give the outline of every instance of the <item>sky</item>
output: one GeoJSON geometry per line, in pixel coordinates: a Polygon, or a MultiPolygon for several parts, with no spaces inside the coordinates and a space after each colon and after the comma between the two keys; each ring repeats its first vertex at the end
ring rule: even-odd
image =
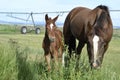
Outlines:
{"type": "MultiPolygon", "coordinates": [[[[80,6],[87,7],[91,9],[92,9],[99,5],[104,5],[108,6],[110,10],[120,10],[119,4],[120,6],[120,0],[0,0],[0,12],[49,12],[62,11],[69,11],[74,8],[80,6]]],[[[120,26],[120,12],[110,12],[112,19],[114,27],[115,26],[120,26]]],[[[1,13],[0,18],[1,16],[0,21],[10,20],[8,21],[13,20],[10,17],[6,16],[6,14],[2,14],[1,13]]],[[[44,15],[46,14],[40,15],[34,15],[34,19],[39,21],[44,21],[44,15]]],[[[62,16],[59,16],[58,21],[63,22],[64,22],[65,18],[68,13],[63,13],[65,14],[59,14],[60,15],[62,16]]],[[[27,15],[15,15],[13,16],[21,17],[25,19],[29,16],[27,15]]],[[[50,14],[48,13],[48,15],[52,17],[52,18],[58,15],[58,14],[55,13],[54,14],[50,14]]],[[[13,21],[17,21],[17,20],[13,19],[15,20],[13,21]]],[[[20,21],[19,19],[18,22],[19,21],[20,21]]]]}

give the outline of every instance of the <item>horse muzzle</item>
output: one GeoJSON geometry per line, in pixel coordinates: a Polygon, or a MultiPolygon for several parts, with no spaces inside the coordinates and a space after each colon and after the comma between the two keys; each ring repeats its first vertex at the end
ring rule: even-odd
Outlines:
{"type": "Polygon", "coordinates": [[[54,42],[55,41],[55,37],[49,37],[50,42],[54,42]]]}
{"type": "Polygon", "coordinates": [[[96,60],[96,61],[92,63],[92,68],[99,69],[101,65],[101,62],[98,60],[96,60]]]}

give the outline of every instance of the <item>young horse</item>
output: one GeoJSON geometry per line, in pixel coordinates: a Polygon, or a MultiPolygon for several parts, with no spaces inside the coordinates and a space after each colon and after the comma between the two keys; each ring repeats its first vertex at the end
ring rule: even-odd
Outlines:
{"type": "Polygon", "coordinates": [[[50,64],[51,58],[51,57],[54,58],[55,63],[58,64],[58,58],[59,56],[62,60],[63,47],[62,36],[62,32],[59,30],[57,28],[55,23],[58,17],[57,15],[54,19],[49,18],[47,14],[45,16],[46,26],[45,24],[45,29],[46,29],[44,38],[42,46],[43,46],[45,58],[47,62],[48,68],[49,71],[51,68],[50,64]]]}
{"type": "MultiPolygon", "coordinates": [[[[89,59],[89,61],[91,65],[91,67],[96,68],[100,67],[101,66],[104,54],[106,51],[108,47],[108,45],[112,37],[113,32],[113,28],[112,23],[110,16],[109,11],[107,6],[99,5],[101,6],[98,6],[94,9],[93,10],[83,7],[79,7],[75,8],[70,12],[66,18],[63,29],[64,38],[64,42],[67,46],[68,44],[68,49],[71,57],[71,52],[76,50],[77,56],[79,61],[79,58],[81,51],[85,44],[85,43],[87,44],[87,48],[89,59]],[[76,48],[76,40],[74,39],[78,39],[79,41],[79,43],[77,49],[76,48]]],[[[77,62],[79,62],[78,60],[77,62]]]]}

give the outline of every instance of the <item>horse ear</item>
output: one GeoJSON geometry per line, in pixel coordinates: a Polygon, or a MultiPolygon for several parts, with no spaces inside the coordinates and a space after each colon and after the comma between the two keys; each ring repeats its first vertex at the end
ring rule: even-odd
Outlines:
{"type": "Polygon", "coordinates": [[[53,19],[56,23],[57,18],[58,20],[59,15],[57,16],[53,19]]]}
{"type": "Polygon", "coordinates": [[[48,18],[48,14],[45,15],[45,19],[47,22],[48,18]]]}

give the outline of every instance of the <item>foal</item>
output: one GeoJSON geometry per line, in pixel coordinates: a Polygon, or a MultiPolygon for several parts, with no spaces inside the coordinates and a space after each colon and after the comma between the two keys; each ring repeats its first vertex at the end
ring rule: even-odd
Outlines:
{"type": "Polygon", "coordinates": [[[60,57],[62,61],[63,46],[62,37],[62,32],[59,30],[57,28],[55,23],[58,17],[57,15],[56,17],[52,19],[49,17],[48,16],[46,13],[45,18],[46,23],[45,26],[45,34],[42,46],[44,50],[45,59],[47,63],[48,67],[48,72],[51,68],[50,64],[51,58],[54,58],[54,61],[57,65],[58,63],[58,57],[60,57]]]}

